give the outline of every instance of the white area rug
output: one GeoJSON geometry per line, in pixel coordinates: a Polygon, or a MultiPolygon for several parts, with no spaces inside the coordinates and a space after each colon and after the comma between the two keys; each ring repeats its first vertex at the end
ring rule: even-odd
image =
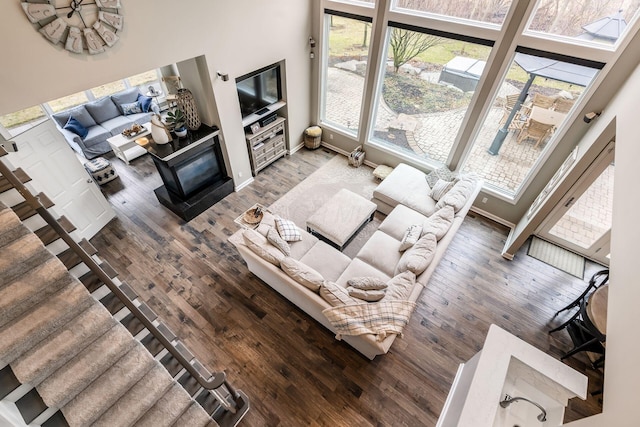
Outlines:
{"type": "Polygon", "coordinates": [[[534,236],[532,238],[528,252],[528,255],[546,263],[581,279],[584,277],[585,263],[585,258],[581,256],[538,238],[534,236]]]}
{"type": "MultiPolygon", "coordinates": [[[[306,219],[341,189],[345,188],[367,199],[371,199],[374,190],[378,184],[372,174],[373,169],[365,165],[355,168],[349,165],[346,157],[338,154],[328,162],[269,207],[272,212],[282,217],[292,220],[302,229],[306,229],[306,219]]],[[[377,211],[372,221],[363,228],[342,252],[353,258],[379,225],[384,216],[377,211]]]]}

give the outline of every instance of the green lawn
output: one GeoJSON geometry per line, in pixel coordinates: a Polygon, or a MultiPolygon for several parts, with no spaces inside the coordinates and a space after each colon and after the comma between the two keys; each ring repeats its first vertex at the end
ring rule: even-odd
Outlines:
{"type": "MultiPolygon", "coordinates": [[[[331,57],[340,58],[367,57],[370,34],[370,24],[348,18],[333,16],[332,20],[333,24],[330,28],[330,48],[329,53],[331,57]],[[367,26],[367,38],[366,47],[362,45],[365,37],[365,26],[367,26]]],[[[490,53],[491,47],[448,39],[444,43],[433,47],[417,56],[413,61],[423,63],[423,66],[437,70],[456,56],[463,56],[487,61],[490,53]]],[[[565,90],[575,94],[581,93],[584,88],[549,79],[536,78],[534,87],[544,92],[565,90]]],[[[516,64],[513,64],[507,74],[507,80],[518,83],[522,86],[528,79],[528,74],[516,64]]],[[[392,59],[392,52],[388,51],[388,56],[392,59]]]]}

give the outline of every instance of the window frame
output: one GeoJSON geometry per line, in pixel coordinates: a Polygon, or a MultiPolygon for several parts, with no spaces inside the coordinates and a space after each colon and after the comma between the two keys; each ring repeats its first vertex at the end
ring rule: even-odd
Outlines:
{"type": "MultiPolygon", "coordinates": [[[[501,26],[494,24],[396,8],[396,0],[377,0],[374,9],[334,0],[322,0],[319,4],[321,16],[326,8],[344,12],[359,11],[363,14],[367,10],[375,16],[371,30],[384,35],[371,43],[368,67],[367,78],[376,78],[372,84],[365,80],[365,88],[375,91],[372,95],[365,93],[361,122],[359,128],[367,131],[366,135],[344,135],[349,140],[354,139],[353,143],[368,145],[399,161],[407,161],[411,164],[432,169],[432,165],[398,151],[388,149],[372,140],[377,110],[377,102],[384,76],[384,61],[388,47],[389,22],[399,22],[409,25],[490,40],[495,43],[487,63],[487,68],[492,68],[489,72],[485,69],[449,156],[447,164],[455,170],[461,169],[468,156],[512,61],[516,46],[542,51],[554,55],[563,55],[606,64],[585,90],[574,109],[574,113],[558,129],[513,195],[484,185],[483,191],[513,205],[517,204],[525,194],[545,163],[561,142],[571,124],[579,118],[580,109],[589,102],[607,74],[611,63],[618,61],[622,52],[635,37],[640,27],[640,10],[628,25],[623,37],[611,46],[599,43],[577,42],[574,38],[564,37],[528,30],[529,23],[533,18],[538,2],[513,1],[501,26]],[[377,56],[371,58],[371,50],[377,56]]],[[[320,71],[318,88],[324,91],[325,78],[324,71],[320,71]]],[[[325,42],[324,35],[318,40],[321,44],[325,42]]]]}
{"type": "Polygon", "coordinates": [[[337,123],[327,120],[325,116],[326,110],[326,100],[328,73],[329,50],[330,46],[329,42],[330,20],[331,15],[360,21],[364,23],[370,23],[373,31],[374,23],[373,17],[355,14],[350,12],[338,11],[326,8],[322,10],[322,37],[319,45],[321,54],[320,69],[319,74],[320,78],[318,102],[318,122],[321,126],[329,129],[345,137],[359,139],[363,131],[363,125],[366,121],[365,101],[367,84],[370,77],[372,68],[369,59],[372,51],[371,32],[370,33],[370,41],[367,52],[367,68],[365,73],[360,103],[360,108],[358,128],[353,132],[337,123]]]}

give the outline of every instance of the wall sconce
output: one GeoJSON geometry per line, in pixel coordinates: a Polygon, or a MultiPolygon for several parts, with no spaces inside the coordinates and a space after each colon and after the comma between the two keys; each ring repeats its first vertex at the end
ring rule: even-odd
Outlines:
{"type": "Polygon", "coordinates": [[[309,44],[311,48],[315,48],[316,45],[316,41],[312,38],[314,37],[309,37],[309,44]]]}
{"type": "Polygon", "coordinates": [[[221,81],[228,81],[229,79],[229,75],[227,73],[223,73],[219,71],[217,71],[217,76],[223,80],[221,81]]]}

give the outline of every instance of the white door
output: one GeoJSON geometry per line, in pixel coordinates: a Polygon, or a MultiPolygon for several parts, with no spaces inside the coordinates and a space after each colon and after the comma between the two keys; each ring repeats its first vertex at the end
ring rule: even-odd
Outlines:
{"type": "Polygon", "coordinates": [[[71,148],[51,120],[47,120],[12,139],[18,147],[18,152],[6,156],[15,169],[20,167],[32,178],[31,185],[39,192],[45,193],[55,204],[54,210],[60,215],[64,215],[78,228],[74,234],[81,238],[90,239],[116,215],[98,187],[80,162],[71,148]]]}
{"type": "Polygon", "coordinates": [[[605,265],[609,266],[614,180],[614,142],[611,141],[566,195],[561,202],[545,220],[537,234],[543,238],[605,265]]]}

